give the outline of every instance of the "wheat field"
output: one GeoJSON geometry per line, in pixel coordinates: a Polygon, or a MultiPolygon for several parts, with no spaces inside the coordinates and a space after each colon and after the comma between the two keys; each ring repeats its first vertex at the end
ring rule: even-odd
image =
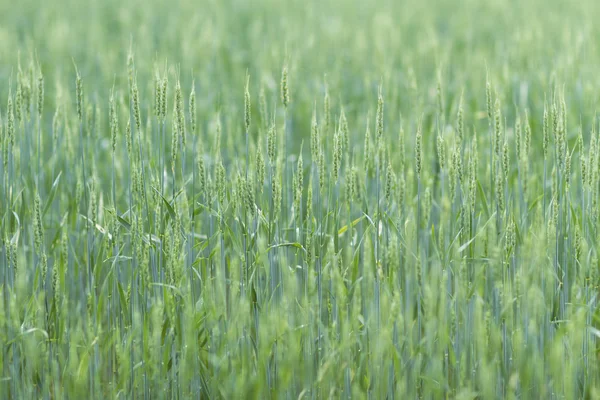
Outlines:
{"type": "Polygon", "coordinates": [[[173,1],[61,0],[0,2],[0,399],[600,399],[600,308],[600,142],[599,7],[595,1],[526,0],[324,1],[227,0],[173,1]]]}

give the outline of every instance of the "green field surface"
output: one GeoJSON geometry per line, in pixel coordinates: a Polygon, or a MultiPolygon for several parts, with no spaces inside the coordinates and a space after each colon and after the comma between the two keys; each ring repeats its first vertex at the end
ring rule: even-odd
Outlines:
{"type": "Polygon", "coordinates": [[[600,399],[600,46],[600,5],[597,1],[523,0],[324,1],[226,0],[218,1],[0,0],[0,399],[398,399],[600,399]]]}

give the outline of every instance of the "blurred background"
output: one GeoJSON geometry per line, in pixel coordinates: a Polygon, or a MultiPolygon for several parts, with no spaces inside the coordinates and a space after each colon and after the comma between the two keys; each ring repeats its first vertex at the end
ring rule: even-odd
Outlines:
{"type": "Polygon", "coordinates": [[[534,116],[532,125],[539,124],[543,97],[549,95],[553,84],[564,88],[571,114],[571,121],[587,120],[595,110],[600,91],[598,26],[599,8],[596,1],[490,0],[371,1],[337,0],[314,1],[236,0],[209,1],[20,0],[16,3],[4,0],[0,4],[0,93],[6,93],[12,75],[14,81],[19,61],[24,71],[32,61],[39,64],[46,78],[47,110],[51,110],[59,86],[62,98],[73,99],[76,64],[82,74],[90,100],[106,104],[113,81],[119,88],[126,78],[126,59],[130,47],[134,54],[142,96],[151,95],[155,68],[162,72],[167,62],[173,77],[179,72],[183,87],[189,87],[195,79],[200,113],[225,107],[240,113],[246,70],[251,78],[251,87],[254,95],[263,87],[272,108],[277,104],[282,64],[286,63],[290,70],[290,85],[297,124],[308,130],[312,104],[322,97],[326,81],[330,89],[333,110],[342,101],[352,125],[363,124],[367,109],[374,113],[378,85],[384,84],[387,111],[418,115],[435,106],[436,86],[439,78],[443,85],[446,113],[452,113],[463,89],[470,124],[481,120],[485,129],[484,113],[473,104],[484,104],[486,70],[503,104],[529,108],[534,116]]]}

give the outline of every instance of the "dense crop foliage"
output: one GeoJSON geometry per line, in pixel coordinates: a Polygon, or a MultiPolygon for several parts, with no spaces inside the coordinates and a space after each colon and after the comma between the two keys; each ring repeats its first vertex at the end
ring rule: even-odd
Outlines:
{"type": "Polygon", "coordinates": [[[0,1],[0,122],[0,399],[158,398],[398,398],[529,398],[600,398],[598,289],[600,282],[600,130],[596,114],[600,95],[597,5],[592,1],[309,1],[168,1],[20,0],[17,5],[0,1]]]}

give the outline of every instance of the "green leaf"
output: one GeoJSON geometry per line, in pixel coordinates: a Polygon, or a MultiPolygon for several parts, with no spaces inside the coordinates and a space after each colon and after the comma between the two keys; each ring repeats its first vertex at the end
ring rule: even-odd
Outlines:
{"type": "Polygon", "coordinates": [[[170,326],[169,319],[167,318],[164,319],[163,324],[161,331],[161,343],[164,347],[165,341],[165,339],[167,334],[167,330],[168,330],[170,326]]]}
{"type": "Polygon", "coordinates": [[[183,298],[183,295],[181,291],[176,287],[172,285],[162,283],[158,283],[154,282],[149,284],[151,285],[149,286],[156,286],[166,288],[173,290],[173,292],[183,298]]]}
{"type": "Polygon", "coordinates": [[[131,228],[131,224],[123,218],[122,217],[117,215],[117,219],[122,226],[128,230],[132,229],[131,228]]]}
{"type": "Polygon", "coordinates": [[[478,231],[476,235],[468,241],[459,247],[458,251],[459,253],[464,251],[477,237],[478,236],[484,232],[487,225],[494,217],[497,213],[495,211],[486,222],[478,231]]]}
{"type": "Polygon", "coordinates": [[[488,204],[484,191],[479,180],[477,180],[477,184],[478,190],[482,200],[481,204],[483,205],[486,215],[490,215],[488,204]]]}
{"type": "Polygon", "coordinates": [[[267,248],[267,252],[272,249],[282,247],[294,247],[300,249],[306,253],[306,251],[305,249],[300,243],[296,242],[287,242],[289,243],[284,243],[273,245],[267,248]]]}
{"type": "Polygon", "coordinates": [[[112,240],[112,236],[105,228],[98,224],[93,221],[85,216],[81,214],[80,213],[80,217],[81,217],[88,223],[94,227],[101,233],[104,235],[108,235],[106,236],[111,240],[112,240]]]}
{"type": "MultiPolygon", "coordinates": [[[[528,210],[529,213],[539,202],[544,196],[543,194],[534,199],[534,201],[529,205],[528,210]]],[[[544,210],[543,211],[544,213],[544,210]]]]}
{"type": "Polygon", "coordinates": [[[163,201],[163,202],[167,209],[169,215],[175,222],[176,218],[176,214],[174,209],[172,206],[162,195],[154,186],[153,188],[163,201]]]}
{"type": "Polygon", "coordinates": [[[127,304],[126,297],[121,284],[120,282],[117,282],[117,286],[119,293],[119,297],[121,305],[121,311],[123,315],[123,316],[126,320],[128,315],[127,308],[128,310],[127,304]]]}
{"type": "Polygon", "coordinates": [[[19,244],[18,243],[20,232],[20,220],[17,214],[13,210],[13,216],[14,214],[17,223],[17,227],[14,234],[11,239],[11,244],[15,245],[19,244]]]}
{"type": "Polygon", "coordinates": [[[215,210],[207,206],[200,203],[198,203],[198,207],[195,208],[193,212],[193,215],[196,216],[203,212],[203,211],[207,211],[210,214],[216,217],[219,217],[219,213],[215,210]]]}
{"type": "Polygon", "coordinates": [[[57,192],[58,186],[62,174],[62,170],[56,178],[53,183],[49,194],[43,209],[42,216],[45,216],[46,213],[50,207],[52,203],[57,192]]]}
{"type": "MultiPolygon", "coordinates": [[[[354,227],[355,226],[363,219],[365,218],[365,215],[364,215],[360,217],[351,222],[350,225],[350,227],[354,227]]],[[[349,228],[349,227],[348,225],[346,225],[344,226],[338,230],[338,236],[340,236],[346,232],[349,228]]]]}
{"type": "Polygon", "coordinates": [[[203,240],[205,241],[198,242],[194,245],[194,249],[199,252],[200,252],[204,251],[207,247],[209,242],[208,240],[203,240]]]}

